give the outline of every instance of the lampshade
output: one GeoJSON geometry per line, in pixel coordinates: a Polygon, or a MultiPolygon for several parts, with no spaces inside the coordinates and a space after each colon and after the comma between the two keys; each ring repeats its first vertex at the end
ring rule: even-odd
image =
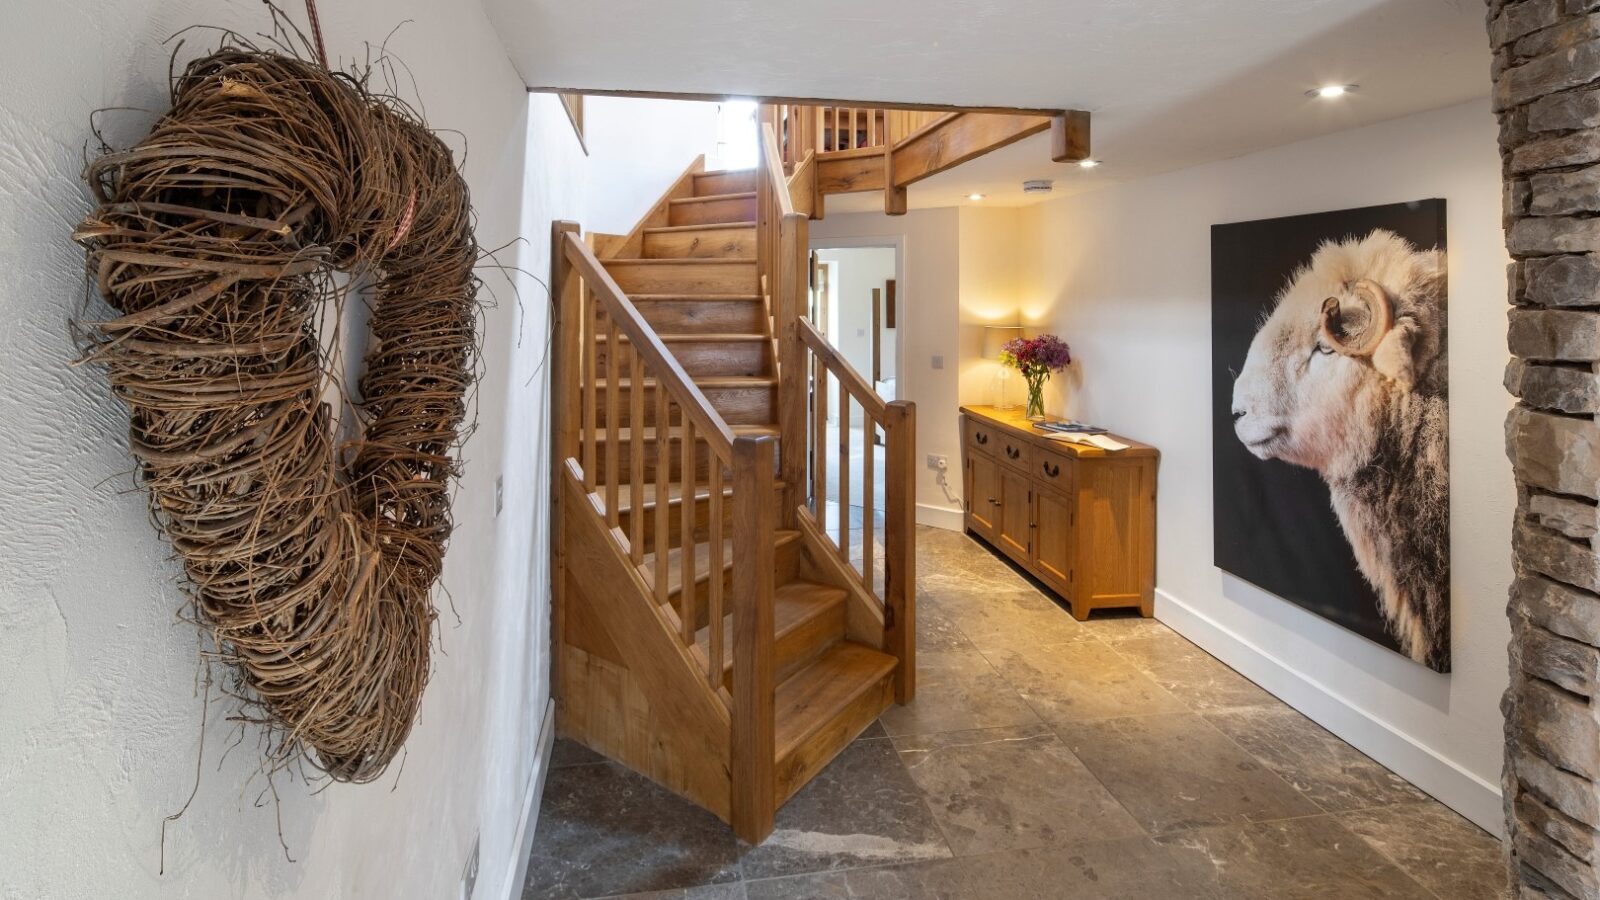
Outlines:
{"type": "Polygon", "coordinates": [[[983,358],[997,359],[1000,355],[1004,344],[1012,340],[1023,336],[1023,330],[1021,326],[985,326],[983,353],[983,358]]]}

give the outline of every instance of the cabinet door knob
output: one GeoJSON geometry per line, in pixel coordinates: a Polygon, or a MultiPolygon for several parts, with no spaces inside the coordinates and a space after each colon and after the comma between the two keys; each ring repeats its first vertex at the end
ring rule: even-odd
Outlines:
{"type": "Polygon", "coordinates": [[[1060,473],[1060,466],[1051,463],[1047,460],[1043,462],[1043,470],[1047,477],[1056,478],[1060,473]]]}
{"type": "Polygon", "coordinates": [[[1020,455],[1020,450],[1009,445],[1004,449],[1009,459],[1016,460],[1020,455]]]}

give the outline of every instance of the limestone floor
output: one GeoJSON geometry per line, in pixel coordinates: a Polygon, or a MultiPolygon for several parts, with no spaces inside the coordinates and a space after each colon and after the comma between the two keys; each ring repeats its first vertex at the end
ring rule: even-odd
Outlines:
{"type": "Polygon", "coordinates": [[[743,845],[715,818],[641,777],[570,742],[559,743],[537,828],[523,900],[627,897],[636,900],[935,900],[1171,900],[1416,898],[1420,900],[1487,900],[1503,896],[1500,843],[1153,620],[1096,617],[1081,625],[997,557],[964,535],[922,528],[918,534],[920,683],[916,704],[892,708],[779,813],[775,833],[759,847],[743,845]]]}

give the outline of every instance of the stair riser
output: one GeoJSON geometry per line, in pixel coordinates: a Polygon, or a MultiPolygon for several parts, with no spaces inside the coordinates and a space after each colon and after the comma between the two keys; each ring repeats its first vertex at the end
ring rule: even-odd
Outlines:
{"type": "Polygon", "coordinates": [[[605,267],[621,289],[627,294],[644,293],[725,293],[756,294],[759,287],[755,263],[690,262],[686,263],[644,263],[611,261],[605,267]]]}
{"type": "MultiPolygon", "coordinates": [[[[762,386],[731,388],[709,387],[702,386],[701,390],[714,409],[731,425],[750,424],[770,424],[777,420],[776,386],[762,386]]],[[[619,385],[620,396],[618,421],[619,427],[628,427],[632,424],[627,385],[619,385]]],[[[657,392],[654,386],[645,387],[645,424],[653,427],[656,423],[656,410],[657,392]]],[[[597,402],[597,423],[603,428],[608,422],[602,399],[597,402]]],[[[669,415],[669,424],[676,425],[682,422],[681,411],[673,406],[669,415]]],[[[597,397],[604,397],[597,389],[597,397]]]]}
{"type": "Polygon", "coordinates": [[[743,222],[757,220],[757,204],[754,197],[745,198],[710,200],[700,202],[672,203],[669,210],[669,226],[743,222]]]}
{"type": "MultiPolygon", "coordinates": [[[[660,300],[635,300],[635,304],[644,317],[658,333],[765,333],[767,328],[764,306],[759,300],[696,300],[682,299],[660,300]]],[[[596,318],[603,328],[605,317],[597,311],[596,318]]]]}
{"type": "MultiPolygon", "coordinates": [[[[693,543],[707,542],[710,537],[710,497],[693,500],[694,508],[693,543]]],[[[669,519],[668,546],[679,546],[682,542],[682,504],[672,503],[669,507],[669,519]]],[[[642,511],[646,547],[651,550],[655,548],[656,512],[652,505],[642,511]]],[[[732,535],[732,519],[734,504],[732,496],[724,496],[722,501],[723,535],[727,537],[732,535]]],[[[620,515],[621,525],[625,534],[631,534],[631,511],[625,511],[620,515]]],[[[774,503],[783,496],[781,489],[774,489],[774,503]]]]}
{"type": "MultiPolygon", "coordinates": [[[[778,637],[774,645],[775,683],[780,683],[807,665],[843,639],[845,630],[845,604],[841,603],[813,618],[800,627],[778,637]]],[[[725,671],[724,685],[732,691],[732,671],[730,665],[725,671]]]]}
{"type": "Polygon", "coordinates": [[[815,776],[852,741],[877,719],[880,714],[894,702],[894,681],[892,672],[882,678],[837,714],[827,727],[802,744],[792,753],[776,761],[776,801],[780,806],[815,776]]]}
{"type": "MultiPolygon", "coordinates": [[[[775,584],[783,584],[797,577],[802,541],[779,543],[775,550],[775,584]]],[[[695,584],[696,611],[695,631],[709,624],[710,579],[703,577],[695,584]]],[[[723,574],[723,614],[732,612],[732,569],[730,565],[723,574]]],[[[669,602],[675,609],[680,607],[677,591],[670,595],[669,602]]],[[[725,646],[730,654],[732,645],[731,634],[725,637],[725,646]]]]}
{"type": "MultiPolygon", "coordinates": [[[[624,440],[619,445],[617,452],[619,482],[626,483],[631,477],[632,440],[624,440]]],[[[709,447],[701,439],[697,444],[694,475],[698,483],[709,483],[709,447]]],[[[644,476],[646,483],[654,484],[656,479],[656,467],[657,449],[654,441],[646,440],[644,444],[644,476]]],[[[596,445],[596,482],[602,486],[605,482],[605,463],[606,441],[603,432],[596,445]]],[[[672,440],[668,473],[669,479],[676,480],[680,476],[681,461],[677,446],[677,440],[672,440]]],[[[732,474],[730,468],[723,466],[724,484],[732,485],[732,474]]],[[[774,438],[775,445],[779,442],[774,438]]]]}
{"type": "Polygon", "coordinates": [[[647,258],[672,259],[697,258],[737,258],[754,259],[756,255],[755,228],[746,226],[731,226],[724,228],[683,232],[647,232],[643,237],[643,255],[647,258]]]}
{"type": "MultiPolygon", "coordinates": [[[[764,376],[770,374],[770,343],[765,340],[746,340],[742,341],[673,341],[665,345],[690,378],[706,376],[764,376]]],[[[612,378],[609,349],[603,342],[596,350],[597,378],[612,378]]],[[[618,375],[625,378],[630,374],[624,350],[624,360],[616,368],[618,375]]]]}
{"type": "Polygon", "coordinates": [[[755,174],[753,170],[696,174],[693,179],[695,196],[704,196],[722,194],[751,192],[755,190],[755,174]]]}

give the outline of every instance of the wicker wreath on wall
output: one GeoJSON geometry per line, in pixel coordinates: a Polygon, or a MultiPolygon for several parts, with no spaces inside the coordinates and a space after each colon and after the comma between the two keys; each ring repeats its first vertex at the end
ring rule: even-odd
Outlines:
{"type": "Polygon", "coordinates": [[[265,714],[245,716],[282,729],[270,753],[280,765],[300,754],[338,781],[368,781],[382,772],[409,734],[429,672],[433,595],[451,528],[449,487],[478,356],[477,249],[467,188],[446,146],[402,102],[370,92],[366,78],[336,72],[286,53],[233,46],[231,41],[173,77],[172,110],[132,149],[105,153],[86,169],[97,206],[73,235],[87,250],[90,278],[121,317],[97,324],[88,357],[106,365],[113,391],[131,410],[130,445],[156,521],[184,563],[197,619],[238,672],[246,700],[265,714]],[[360,435],[341,443],[325,394],[339,389],[322,351],[316,324],[323,308],[346,297],[337,274],[363,273],[370,282],[369,342],[354,404],[360,435]]]}

